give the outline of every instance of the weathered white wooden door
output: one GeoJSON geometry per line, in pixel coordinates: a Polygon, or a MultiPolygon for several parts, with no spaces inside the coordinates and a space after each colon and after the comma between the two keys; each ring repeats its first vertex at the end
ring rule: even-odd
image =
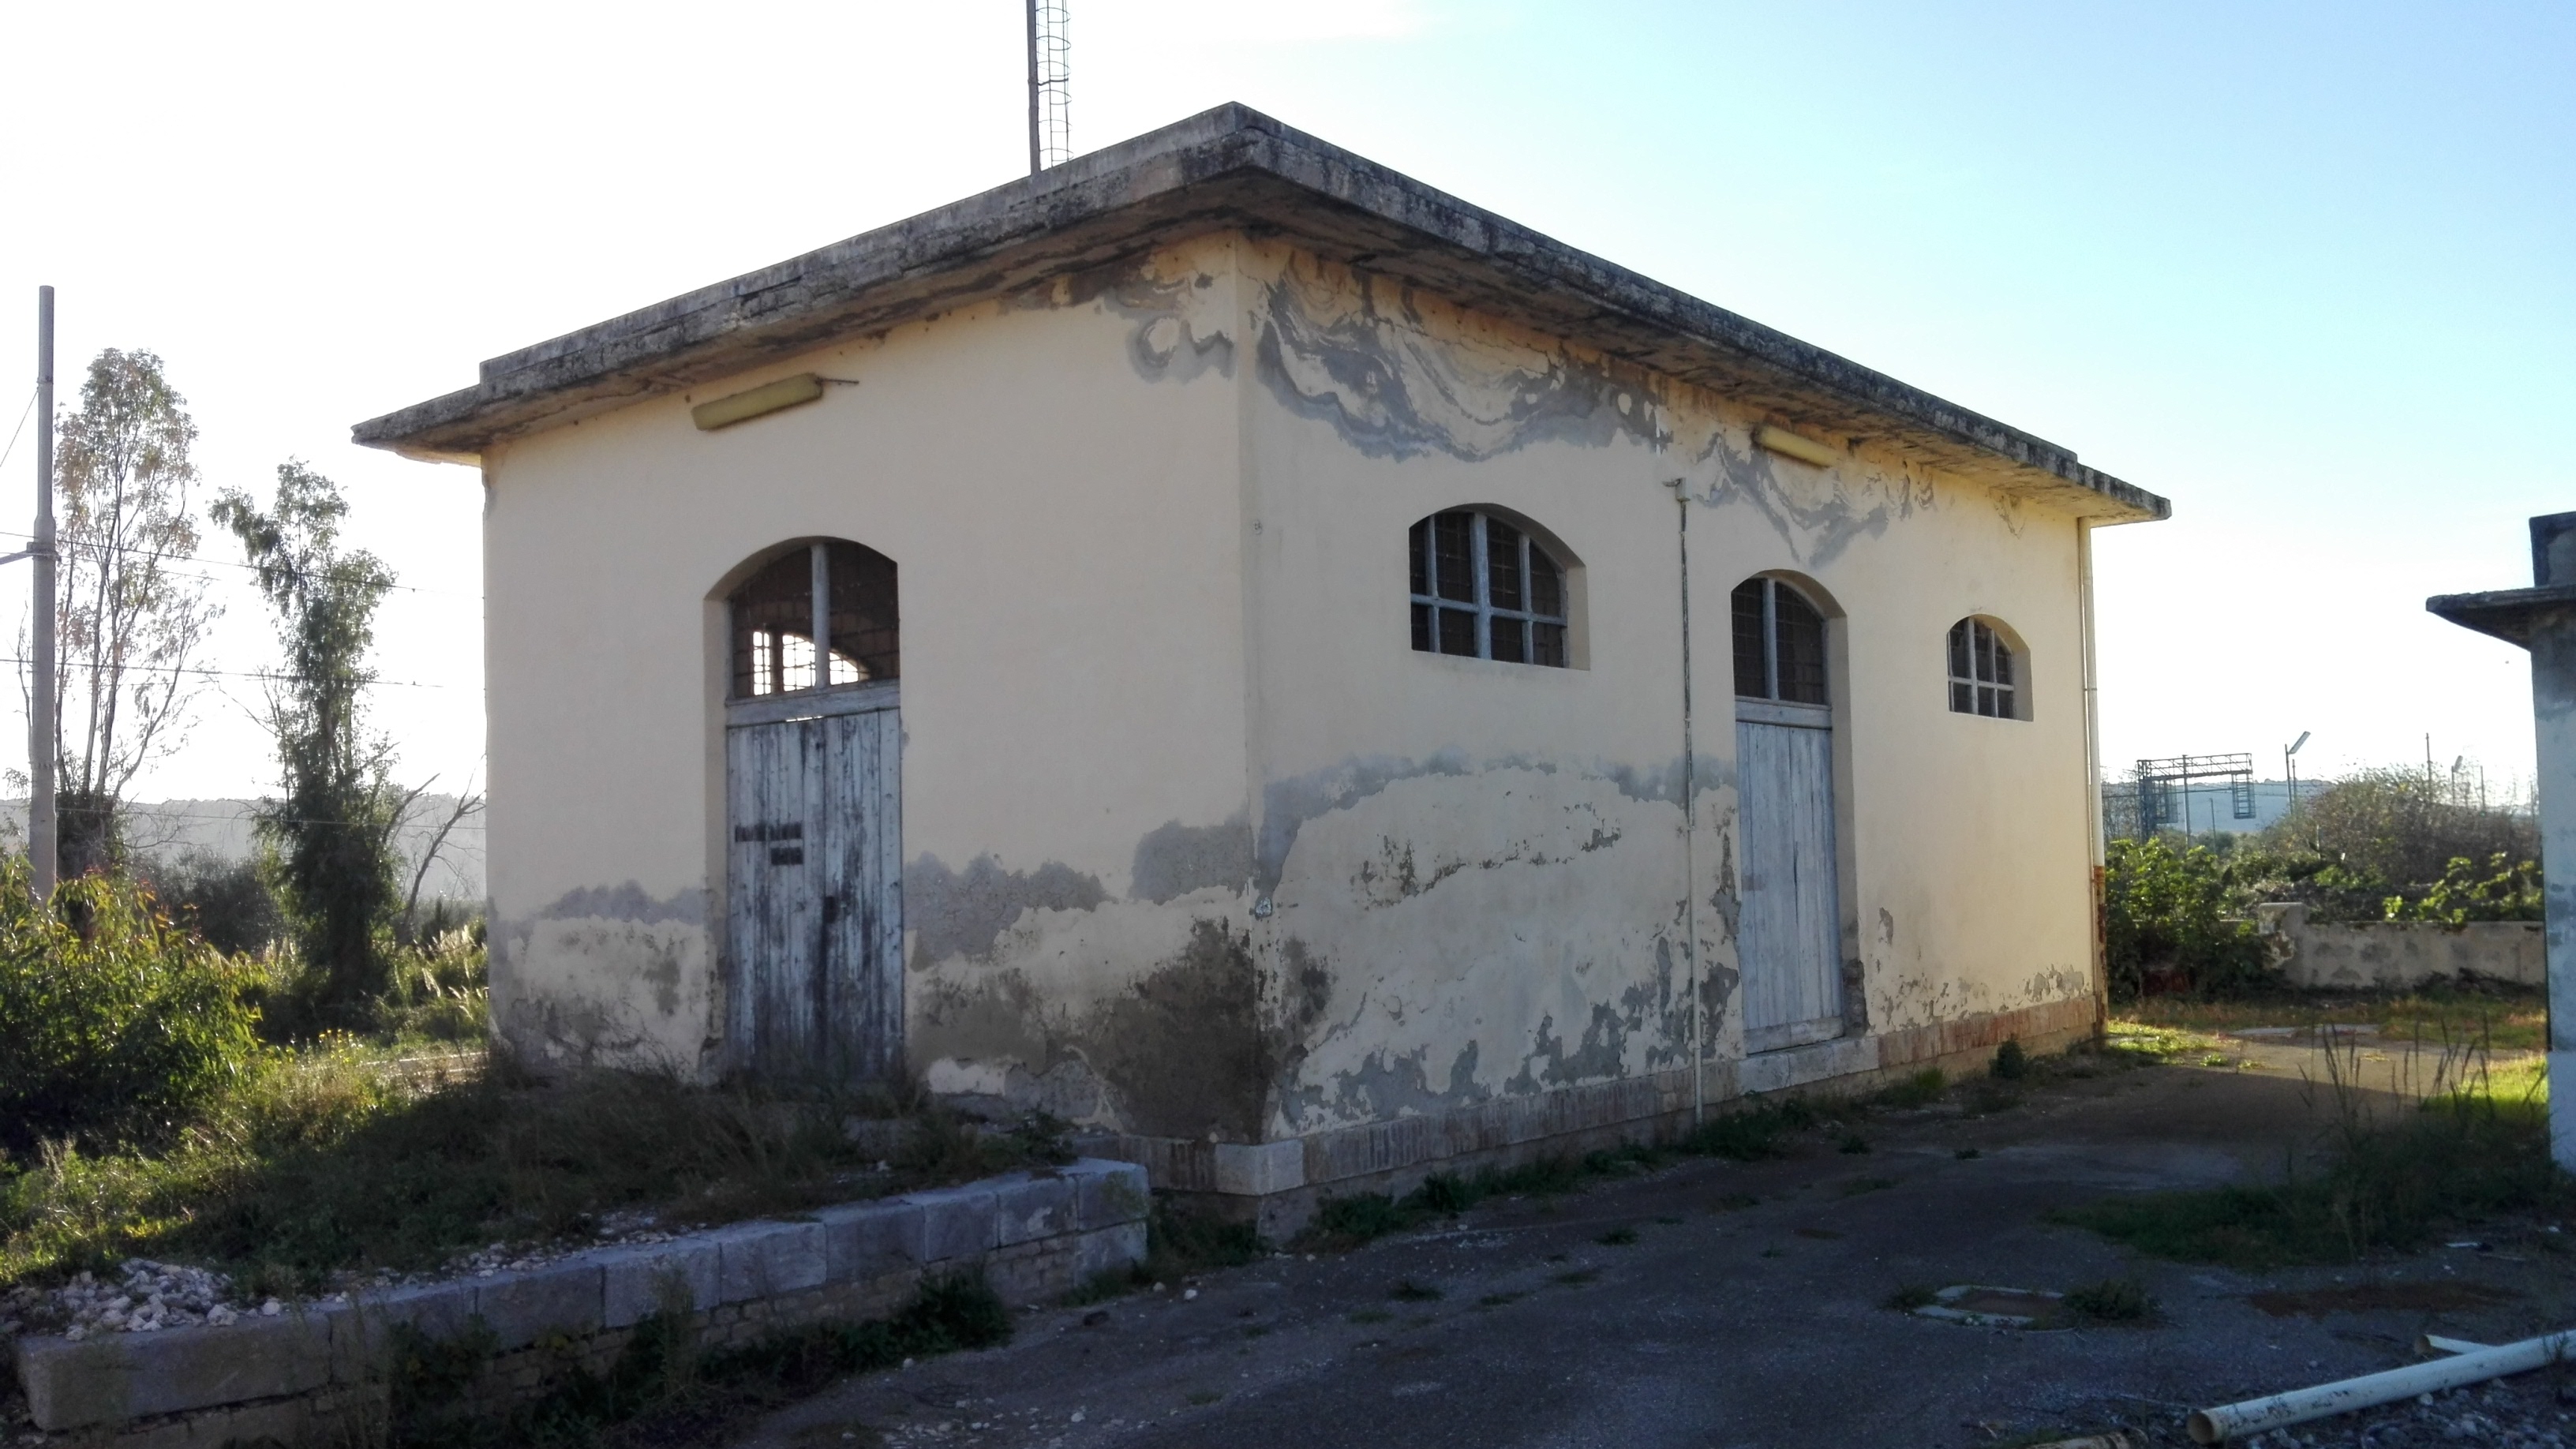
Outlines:
{"type": "Polygon", "coordinates": [[[1739,700],[1738,745],[1741,910],[1738,930],[1747,1051],[1760,1052],[1839,1036],[1844,1029],[1830,712],[1824,708],[1739,700]]]}
{"type": "Polygon", "coordinates": [[[900,1070],[902,1041],[899,685],[888,684],[800,697],[770,697],[733,705],[727,736],[729,823],[728,945],[735,988],[729,1022],[734,1060],[747,1071],[772,1078],[883,1079],[900,1070]]]}

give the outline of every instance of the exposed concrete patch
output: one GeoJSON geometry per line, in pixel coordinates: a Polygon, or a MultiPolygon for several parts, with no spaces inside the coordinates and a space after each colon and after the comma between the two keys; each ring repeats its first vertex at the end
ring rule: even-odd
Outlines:
{"type": "Polygon", "coordinates": [[[913,965],[916,970],[951,956],[990,957],[1002,935],[1028,910],[1082,911],[1092,909],[1109,898],[1097,877],[1080,873],[1059,862],[1048,862],[1027,873],[1006,870],[992,855],[977,856],[962,872],[953,871],[934,855],[916,856],[905,872],[904,895],[907,929],[915,935],[913,965]]]}
{"type": "MultiPolygon", "coordinates": [[[[1283,958],[1323,973],[1330,989],[1292,1019],[1282,1011],[1275,1131],[1305,1133],[1647,1072],[1687,1061],[1692,1032],[1676,803],[1638,798],[1607,776],[1508,763],[1471,771],[1443,759],[1444,769],[1411,773],[1355,766],[1305,783],[1308,803],[1339,798],[1297,830],[1275,895],[1283,958]]],[[[1699,1000],[1723,1002],[1735,989],[1734,971],[1713,958],[1699,1000]]]]}
{"type": "Polygon", "coordinates": [[[632,881],[617,886],[576,888],[526,918],[501,922],[493,934],[493,1012],[498,1032],[529,1064],[540,1068],[610,1064],[700,1072],[706,1067],[715,1006],[705,891],[688,888],[657,898],[632,881]]]}
{"type": "Polygon", "coordinates": [[[1220,825],[1193,827],[1174,820],[1146,834],[1136,846],[1129,893],[1131,897],[1162,904],[1201,888],[1243,889],[1254,875],[1253,835],[1247,815],[1240,813],[1220,825]]]}

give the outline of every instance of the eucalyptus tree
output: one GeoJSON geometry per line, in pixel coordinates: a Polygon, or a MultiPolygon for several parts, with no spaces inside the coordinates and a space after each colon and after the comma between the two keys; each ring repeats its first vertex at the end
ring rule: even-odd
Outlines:
{"type": "Polygon", "coordinates": [[[240,490],[227,490],[214,505],[213,518],[239,540],[274,616],[283,659],[268,688],[267,722],[279,751],[280,793],[261,805],[260,829],[275,857],[275,881],[308,966],[324,972],[330,1002],[353,1008],[383,989],[387,962],[384,936],[404,898],[394,834],[411,800],[390,781],[391,744],[366,726],[366,692],[376,677],[368,662],[377,607],[394,586],[393,575],[375,555],[345,546],[340,533],[349,508],[338,485],[298,460],[279,465],[274,501],[266,511],[240,490]]]}
{"type": "Polygon", "coordinates": [[[121,822],[128,791],[139,774],[183,744],[203,674],[196,664],[218,608],[206,600],[207,578],[185,567],[201,544],[188,499],[198,476],[190,455],[198,430],[153,352],[107,349],[90,363],[77,408],[59,420],[56,459],[59,570],[56,711],[57,802],[62,873],[66,878],[114,864],[122,854],[121,822]]]}

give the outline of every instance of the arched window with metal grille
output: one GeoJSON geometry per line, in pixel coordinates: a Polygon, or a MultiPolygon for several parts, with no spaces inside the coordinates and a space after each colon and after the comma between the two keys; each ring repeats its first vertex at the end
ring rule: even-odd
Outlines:
{"type": "Polygon", "coordinates": [[[1453,509],[1414,522],[1409,532],[1411,645],[1417,651],[1563,668],[1570,666],[1568,564],[1524,528],[1483,509],[1453,509]]]}
{"type": "Polygon", "coordinates": [[[2026,664],[2023,653],[2006,628],[1989,619],[1974,617],[1960,619],[1947,633],[1948,703],[1952,712],[2004,719],[2028,719],[2026,664]]]}

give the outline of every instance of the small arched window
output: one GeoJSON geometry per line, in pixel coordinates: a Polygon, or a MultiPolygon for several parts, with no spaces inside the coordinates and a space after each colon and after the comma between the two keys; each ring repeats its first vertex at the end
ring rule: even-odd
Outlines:
{"type": "Polygon", "coordinates": [[[2025,719],[2021,661],[2008,638],[1992,624],[1977,617],[1960,620],[1949,629],[1947,645],[1949,707],[1953,712],[2005,719],[2025,719]]]}
{"type": "Polygon", "coordinates": [[[1566,569],[1544,546],[1507,521],[1479,510],[1448,510],[1413,523],[1409,536],[1411,640],[1414,650],[1562,668],[1569,665],[1566,569]]]}
{"type": "Polygon", "coordinates": [[[899,636],[895,563],[860,544],[834,540],[791,549],[757,572],[731,594],[731,696],[741,698],[895,680],[899,675],[899,636]],[[816,640],[828,665],[818,678],[816,640]]]}
{"type": "Polygon", "coordinates": [[[1776,579],[1758,576],[1739,585],[1732,593],[1735,684],[1738,697],[1813,705],[1828,705],[1825,615],[1793,586],[1776,579]]]}

